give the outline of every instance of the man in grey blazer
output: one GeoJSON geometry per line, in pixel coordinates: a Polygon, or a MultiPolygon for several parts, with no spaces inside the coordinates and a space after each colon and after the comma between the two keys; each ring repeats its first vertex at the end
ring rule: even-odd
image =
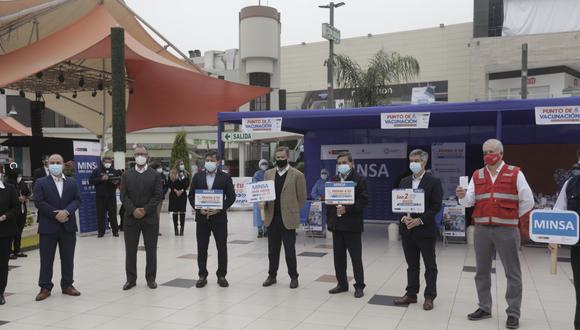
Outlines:
{"type": "Polygon", "coordinates": [[[264,203],[264,223],[268,229],[268,241],[269,275],[263,285],[265,287],[271,286],[277,282],[276,278],[279,265],[280,253],[282,242],[284,246],[286,262],[291,280],[289,288],[294,289],[298,287],[298,277],[295,246],[296,240],[296,230],[300,225],[300,211],[307,199],[306,181],[303,173],[288,164],[289,150],[287,147],[279,147],[276,151],[275,155],[276,159],[276,167],[265,172],[264,181],[275,181],[276,200],[264,203]]]}
{"type": "Polygon", "coordinates": [[[148,153],[144,147],[137,147],[134,151],[136,166],[124,172],[121,178],[120,196],[125,209],[123,227],[126,252],[126,274],[127,280],[122,289],[127,291],[136,285],[137,275],[137,255],[139,240],[142,232],[146,253],[146,279],[148,287],[152,289],[157,288],[156,279],[156,272],[157,268],[156,257],[157,244],[159,229],[159,216],[157,212],[157,206],[162,200],[162,184],[160,175],[147,165],[148,153]]]}

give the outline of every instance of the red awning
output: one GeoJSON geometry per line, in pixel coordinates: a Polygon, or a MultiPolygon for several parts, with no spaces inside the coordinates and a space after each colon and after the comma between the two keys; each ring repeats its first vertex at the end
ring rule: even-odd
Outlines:
{"type": "Polygon", "coordinates": [[[31,136],[31,129],[23,125],[12,117],[0,117],[0,133],[5,134],[11,134],[23,136],[31,136]]]}

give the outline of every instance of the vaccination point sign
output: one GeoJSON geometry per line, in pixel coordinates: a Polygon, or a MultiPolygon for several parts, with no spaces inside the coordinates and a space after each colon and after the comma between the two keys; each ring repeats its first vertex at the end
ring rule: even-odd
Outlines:
{"type": "Polygon", "coordinates": [[[551,243],[567,245],[574,245],[578,242],[579,236],[578,226],[579,224],[579,218],[577,212],[567,211],[533,210],[530,216],[530,222],[529,233],[532,240],[539,243],[551,243]]]}
{"type": "Polygon", "coordinates": [[[580,124],[580,106],[555,106],[551,107],[535,107],[535,117],[537,125],[550,125],[573,124],[580,124]]]}
{"type": "Polygon", "coordinates": [[[406,113],[381,113],[381,129],[416,129],[427,128],[429,127],[430,113],[428,112],[410,112],[406,113]]]}
{"type": "Polygon", "coordinates": [[[243,132],[247,133],[260,132],[280,132],[282,125],[282,117],[276,117],[274,118],[242,118],[242,128],[243,132]]]}

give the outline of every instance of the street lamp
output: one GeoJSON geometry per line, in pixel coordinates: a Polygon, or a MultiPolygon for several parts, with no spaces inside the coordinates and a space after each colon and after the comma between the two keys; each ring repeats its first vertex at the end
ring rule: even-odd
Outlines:
{"type": "MultiPolygon", "coordinates": [[[[333,70],[334,64],[333,60],[334,54],[334,44],[336,41],[340,42],[340,39],[336,40],[332,37],[328,38],[329,42],[329,57],[327,63],[328,74],[327,85],[328,89],[327,104],[328,109],[335,108],[334,101],[334,91],[333,84],[334,86],[333,74],[333,70]]],[[[343,2],[335,3],[331,2],[327,5],[320,5],[317,7],[325,9],[329,9],[330,13],[329,24],[331,30],[335,30],[334,27],[334,9],[346,4],[343,2]]]]}

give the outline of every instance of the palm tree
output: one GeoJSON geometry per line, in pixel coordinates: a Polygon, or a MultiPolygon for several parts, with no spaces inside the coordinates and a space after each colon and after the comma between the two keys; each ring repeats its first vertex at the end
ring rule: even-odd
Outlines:
{"type": "Polygon", "coordinates": [[[363,68],[348,56],[339,54],[334,55],[334,66],[338,84],[338,87],[351,89],[353,93],[352,95],[355,107],[366,107],[380,105],[385,97],[379,92],[385,85],[407,81],[419,75],[420,69],[418,61],[414,58],[410,56],[403,56],[396,52],[388,53],[383,50],[379,50],[371,59],[367,68],[363,68]]]}

